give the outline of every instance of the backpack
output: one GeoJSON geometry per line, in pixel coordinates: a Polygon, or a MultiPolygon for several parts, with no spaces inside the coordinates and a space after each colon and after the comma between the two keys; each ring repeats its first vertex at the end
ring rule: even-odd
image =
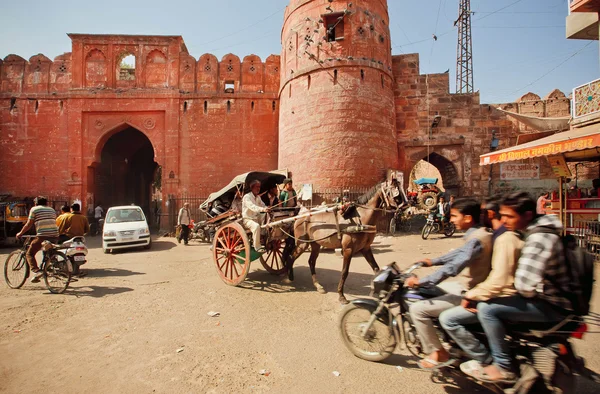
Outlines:
{"type": "Polygon", "coordinates": [[[571,302],[574,311],[577,315],[582,316],[587,315],[590,311],[590,301],[592,296],[594,281],[594,274],[595,256],[584,248],[578,246],[575,237],[570,235],[560,237],[564,247],[565,261],[571,281],[570,287],[571,293],[564,296],[571,302]]]}
{"type": "MultiPolygon", "coordinates": [[[[560,238],[563,246],[564,259],[569,277],[570,281],[568,292],[562,292],[561,296],[569,300],[576,315],[581,316],[587,315],[590,310],[590,303],[593,291],[595,256],[591,253],[578,245],[574,236],[570,235],[562,236],[561,234],[560,238]]],[[[557,234],[553,230],[541,227],[534,230],[527,235],[535,233],[557,234]]],[[[552,283],[558,289],[562,288],[556,284],[552,283]]]]}

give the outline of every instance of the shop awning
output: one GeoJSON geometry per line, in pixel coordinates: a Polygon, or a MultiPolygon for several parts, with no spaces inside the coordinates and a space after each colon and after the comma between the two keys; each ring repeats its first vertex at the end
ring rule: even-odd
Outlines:
{"type": "Polygon", "coordinates": [[[541,131],[561,131],[568,130],[571,118],[570,116],[553,118],[548,118],[531,116],[512,112],[498,108],[496,109],[500,111],[515,119],[529,127],[533,128],[534,130],[541,131]]]}
{"type": "Polygon", "coordinates": [[[562,132],[530,142],[480,156],[480,165],[486,165],[498,163],[522,160],[531,158],[563,154],[568,154],[564,156],[573,156],[573,159],[579,159],[583,160],[595,157],[600,156],[600,124],[593,124],[593,125],[562,132]],[[568,152],[577,152],[571,154],[568,152]]]}

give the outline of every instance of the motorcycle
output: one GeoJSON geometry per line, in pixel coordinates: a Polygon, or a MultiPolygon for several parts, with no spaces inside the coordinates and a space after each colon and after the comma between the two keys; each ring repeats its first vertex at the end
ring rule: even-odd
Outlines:
{"type": "Polygon", "coordinates": [[[91,222],[90,225],[90,230],[89,234],[92,236],[102,235],[103,231],[104,220],[105,219],[101,218],[96,221],[98,222],[91,222]]]}
{"type": "MultiPolygon", "coordinates": [[[[413,288],[404,287],[404,283],[410,276],[413,271],[423,266],[423,263],[416,263],[402,273],[398,268],[396,263],[392,263],[377,274],[371,284],[373,298],[362,298],[354,300],[343,308],[338,320],[338,324],[344,344],[351,353],[362,359],[370,361],[382,361],[389,357],[397,347],[406,346],[410,353],[418,357],[424,357],[421,343],[409,313],[410,305],[416,302],[437,297],[446,293],[438,286],[413,288]],[[394,315],[391,310],[399,305],[399,313],[394,315]]],[[[575,392],[575,372],[585,375],[583,359],[576,356],[570,342],[571,337],[581,339],[588,326],[580,320],[567,319],[559,324],[529,324],[525,325],[511,324],[507,327],[514,357],[521,363],[521,376],[515,385],[508,388],[501,384],[476,383],[496,392],[508,394],[551,392],[559,392],[570,393],[575,392]]],[[[434,318],[434,325],[441,339],[456,348],[457,346],[441,327],[438,321],[434,318]]],[[[480,325],[468,327],[481,342],[487,344],[486,337],[480,325]]],[[[435,370],[433,377],[444,377],[445,369],[435,370]]],[[[459,369],[454,366],[445,368],[466,377],[459,369]]]]}
{"type": "Polygon", "coordinates": [[[431,211],[428,216],[426,223],[422,229],[421,233],[422,239],[426,240],[432,232],[443,233],[447,237],[451,237],[455,233],[456,229],[455,225],[451,222],[443,223],[443,217],[436,215],[435,211],[431,211]]]}
{"type": "Polygon", "coordinates": [[[76,236],[71,239],[64,242],[60,245],[59,249],[63,251],[66,256],[71,260],[72,270],[71,274],[76,275],[80,274],[80,266],[85,264],[87,262],[86,257],[88,253],[88,250],[85,243],[85,238],[82,236],[76,236]]]}
{"type": "Polygon", "coordinates": [[[192,219],[190,226],[189,240],[197,239],[203,242],[207,242],[211,243],[215,232],[214,228],[216,227],[207,220],[196,222],[192,219]]]}

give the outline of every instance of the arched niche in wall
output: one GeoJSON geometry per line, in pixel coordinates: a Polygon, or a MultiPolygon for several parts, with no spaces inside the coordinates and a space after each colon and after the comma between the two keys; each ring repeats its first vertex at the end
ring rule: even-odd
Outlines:
{"type": "Polygon", "coordinates": [[[85,62],[85,87],[106,87],[107,83],[107,62],[106,57],[103,52],[97,49],[93,49],[87,54],[85,62]]]}
{"type": "Polygon", "coordinates": [[[136,86],[136,82],[137,74],[136,70],[137,64],[137,60],[135,55],[131,50],[126,50],[119,53],[119,54],[116,58],[115,67],[116,79],[115,77],[117,87],[132,87],[136,86]]]}
{"type": "Polygon", "coordinates": [[[146,78],[146,86],[158,88],[159,87],[167,87],[167,58],[161,51],[157,50],[153,50],[147,55],[146,60],[145,72],[146,78]]]}

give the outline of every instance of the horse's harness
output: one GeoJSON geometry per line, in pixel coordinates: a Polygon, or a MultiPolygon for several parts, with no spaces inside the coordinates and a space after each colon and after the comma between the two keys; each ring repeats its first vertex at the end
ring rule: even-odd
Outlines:
{"type": "MultiPolygon", "coordinates": [[[[390,210],[387,208],[397,206],[393,192],[394,189],[398,190],[398,185],[397,181],[394,180],[390,181],[382,182],[380,186],[381,190],[382,202],[379,204],[385,207],[376,207],[374,208],[353,202],[342,205],[339,209],[344,218],[345,213],[358,208],[377,211],[381,211],[385,213],[391,212],[395,212],[395,210],[390,210]]],[[[341,240],[343,234],[368,233],[376,233],[376,226],[372,225],[363,225],[357,212],[358,221],[359,222],[342,230],[339,221],[337,210],[333,212],[335,221],[336,231],[325,237],[315,240],[305,240],[296,238],[282,229],[280,230],[288,236],[293,238],[297,241],[307,243],[320,241],[329,238],[335,234],[341,240]]],[[[307,227],[310,222],[308,219],[303,222],[304,228],[304,233],[308,235],[308,229],[307,227]]],[[[350,220],[354,217],[347,219],[350,220]]]]}

